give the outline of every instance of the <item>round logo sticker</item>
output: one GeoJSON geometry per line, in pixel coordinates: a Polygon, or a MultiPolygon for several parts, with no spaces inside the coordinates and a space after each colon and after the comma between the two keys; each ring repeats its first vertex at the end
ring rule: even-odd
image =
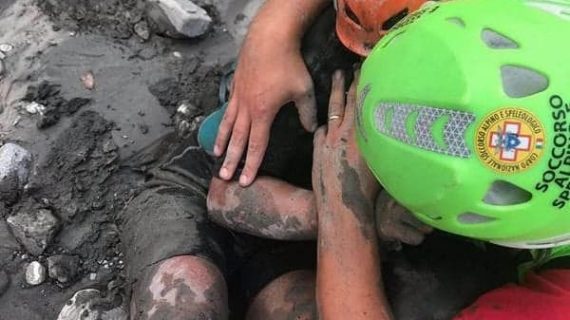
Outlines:
{"type": "Polygon", "coordinates": [[[476,131],[475,140],[476,153],[481,161],[488,167],[500,173],[511,174],[522,172],[530,168],[537,163],[543,153],[545,141],[545,133],[543,125],[535,115],[530,112],[523,109],[514,108],[504,108],[491,113],[483,118],[476,131]]]}

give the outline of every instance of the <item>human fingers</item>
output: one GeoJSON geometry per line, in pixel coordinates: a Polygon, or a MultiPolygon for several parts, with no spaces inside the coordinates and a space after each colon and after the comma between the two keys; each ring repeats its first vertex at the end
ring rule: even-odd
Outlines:
{"type": "Polygon", "coordinates": [[[239,182],[242,187],[247,187],[253,182],[257,174],[257,172],[262,163],[268,144],[272,119],[268,121],[257,121],[253,122],[250,133],[245,166],[240,177],[239,182]]]}
{"type": "Polygon", "coordinates": [[[338,70],[333,74],[331,93],[329,101],[328,114],[328,122],[329,130],[339,126],[343,121],[345,105],[345,95],[344,88],[345,80],[343,72],[338,70]]]}
{"type": "Polygon", "coordinates": [[[345,116],[344,114],[342,125],[343,129],[347,129],[353,126],[356,101],[356,96],[357,86],[359,74],[359,70],[355,70],[354,74],[354,78],[352,83],[347,94],[346,99],[345,116]]]}
{"type": "Polygon", "coordinates": [[[231,179],[240,161],[249,137],[251,123],[249,117],[241,116],[236,121],[222,167],[219,173],[220,178],[227,180],[231,179]]]}
{"type": "Polygon", "coordinates": [[[222,155],[226,149],[229,140],[237,117],[238,111],[238,104],[236,96],[232,96],[219,126],[218,132],[215,143],[214,148],[214,155],[218,156],[218,157],[222,155]]]}

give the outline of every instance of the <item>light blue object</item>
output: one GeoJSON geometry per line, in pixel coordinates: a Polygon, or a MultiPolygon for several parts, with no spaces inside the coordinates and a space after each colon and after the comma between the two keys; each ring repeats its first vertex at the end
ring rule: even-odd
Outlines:
{"type": "Polygon", "coordinates": [[[219,109],[215,111],[205,118],[201,125],[199,129],[198,136],[198,142],[202,149],[206,151],[208,154],[213,155],[213,151],[214,147],[220,124],[223,118],[223,116],[227,108],[228,103],[224,103],[219,109]]]}

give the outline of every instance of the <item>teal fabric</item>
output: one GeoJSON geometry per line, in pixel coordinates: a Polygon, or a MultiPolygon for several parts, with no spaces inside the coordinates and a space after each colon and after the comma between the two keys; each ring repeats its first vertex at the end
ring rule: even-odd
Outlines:
{"type": "Polygon", "coordinates": [[[221,108],[215,111],[205,118],[201,125],[199,129],[198,136],[198,142],[201,148],[207,152],[208,154],[213,155],[213,151],[220,124],[222,120],[224,114],[227,107],[227,103],[224,103],[221,108]]]}

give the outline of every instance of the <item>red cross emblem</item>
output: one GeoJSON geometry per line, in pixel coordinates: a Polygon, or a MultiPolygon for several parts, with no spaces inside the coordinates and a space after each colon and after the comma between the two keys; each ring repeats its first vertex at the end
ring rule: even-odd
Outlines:
{"type": "Polygon", "coordinates": [[[521,124],[518,122],[513,122],[505,121],[503,130],[501,131],[500,126],[498,132],[493,132],[490,138],[490,146],[500,153],[500,159],[504,161],[509,161],[513,162],[517,160],[519,150],[520,151],[530,151],[532,137],[528,135],[521,135],[521,124]]]}

